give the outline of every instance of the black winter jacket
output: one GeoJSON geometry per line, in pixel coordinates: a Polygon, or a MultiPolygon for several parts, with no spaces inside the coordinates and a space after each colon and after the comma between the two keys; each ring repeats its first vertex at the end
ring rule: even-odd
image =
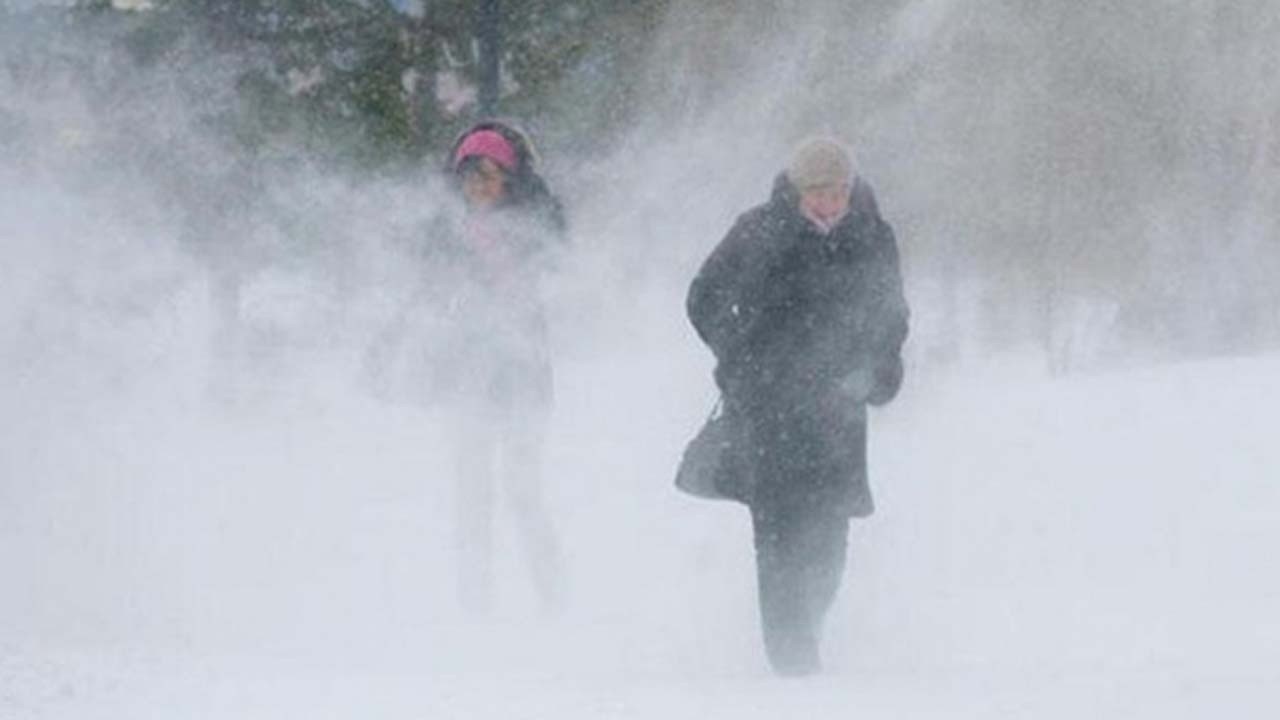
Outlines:
{"type": "Polygon", "coordinates": [[[689,316],[698,333],[717,357],[716,381],[729,400],[743,402],[802,400],[839,390],[852,394],[857,402],[885,403],[896,394],[902,374],[900,350],[907,333],[908,312],[903,294],[896,243],[890,226],[880,217],[872,191],[862,180],[853,185],[849,212],[829,234],[824,235],[800,212],[798,192],[784,176],[779,176],[770,201],[741,215],[693,280],[686,303],[689,316]]]}
{"type": "Polygon", "coordinates": [[[770,201],[743,214],[701,268],[690,288],[686,305],[692,324],[717,358],[716,381],[747,445],[731,453],[733,467],[725,493],[753,505],[794,505],[861,516],[872,514],[874,506],[866,476],[865,403],[882,404],[894,398],[902,379],[901,347],[906,337],[908,320],[894,235],[879,213],[870,187],[859,181],[852,186],[850,210],[831,232],[824,234],[800,212],[798,192],[785,177],[779,177],[770,201]]]}

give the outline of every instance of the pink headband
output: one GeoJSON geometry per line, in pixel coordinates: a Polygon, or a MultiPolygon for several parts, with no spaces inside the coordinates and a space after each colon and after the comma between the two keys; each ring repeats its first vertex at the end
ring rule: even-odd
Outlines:
{"type": "Polygon", "coordinates": [[[455,170],[467,157],[479,156],[490,159],[508,171],[514,171],[517,164],[517,158],[516,153],[510,142],[495,130],[480,130],[469,135],[465,138],[454,155],[454,166],[455,170]]]}

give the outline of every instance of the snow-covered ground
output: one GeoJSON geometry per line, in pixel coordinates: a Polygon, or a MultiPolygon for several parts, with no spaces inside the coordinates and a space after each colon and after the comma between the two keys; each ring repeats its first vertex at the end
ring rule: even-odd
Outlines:
{"type": "MultiPolygon", "coordinates": [[[[548,459],[551,501],[568,553],[571,607],[560,617],[539,616],[509,523],[499,523],[499,603],[492,617],[480,620],[460,615],[453,602],[449,480],[436,418],[409,407],[388,407],[310,377],[308,392],[276,393],[267,401],[217,409],[159,382],[92,403],[38,383],[9,383],[15,402],[2,417],[6,449],[0,461],[0,718],[557,718],[1132,718],[1271,717],[1280,707],[1280,578],[1271,554],[1280,539],[1280,454],[1272,419],[1280,402],[1280,356],[1228,359],[1051,380],[1019,356],[914,374],[898,403],[873,417],[872,476],[880,512],[854,528],[845,585],[828,623],[825,676],[790,682],[769,676],[759,647],[748,522],[740,507],[684,498],[670,486],[675,459],[712,401],[707,358],[682,322],[673,321],[604,349],[569,353],[560,366],[557,415],[548,459]]],[[[680,320],[675,299],[654,315],[680,320]]]]}

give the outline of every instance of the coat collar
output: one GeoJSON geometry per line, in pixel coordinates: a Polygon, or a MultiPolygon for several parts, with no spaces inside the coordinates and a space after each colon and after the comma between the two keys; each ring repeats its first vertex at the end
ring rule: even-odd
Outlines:
{"type": "Polygon", "coordinates": [[[859,188],[862,184],[856,178],[851,189],[850,206],[848,212],[829,232],[824,233],[800,210],[800,192],[784,173],[780,173],[775,179],[769,205],[773,214],[784,222],[789,231],[811,234],[825,238],[834,243],[840,243],[839,236],[847,235],[850,224],[856,221],[855,216],[860,210],[858,203],[859,188]]]}

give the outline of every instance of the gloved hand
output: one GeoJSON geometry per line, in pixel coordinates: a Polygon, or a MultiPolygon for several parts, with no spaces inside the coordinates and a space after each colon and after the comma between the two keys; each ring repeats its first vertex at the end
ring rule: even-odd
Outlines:
{"type": "Polygon", "coordinates": [[[841,380],[838,387],[841,393],[859,403],[865,403],[873,391],[875,380],[874,374],[869,368],[860,366],[852,371],[841,380]]]}
{"type": "Polygon", "coordinates": [[[896,354],[879,362],[873,373],[873,379],[870,390],[866,396],[866,401],[870,404],[876,406],[883,406],[895,398],[899,391],[903,380],[904,368],[900,355],[896,354]]]}

